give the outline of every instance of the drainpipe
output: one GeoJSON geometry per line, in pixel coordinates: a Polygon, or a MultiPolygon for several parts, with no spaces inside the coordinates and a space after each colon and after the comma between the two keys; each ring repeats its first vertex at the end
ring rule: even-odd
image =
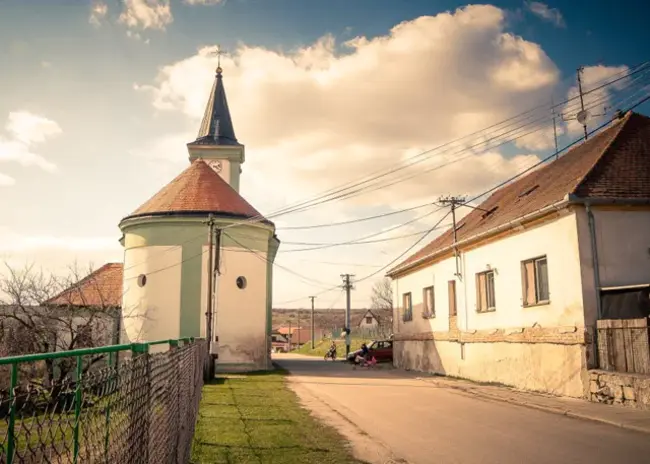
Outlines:
{"type": "Polygon", "coordinates": [[[597,244],[596,238],[595,221],[593,213],[591,209],[590,203],[586,202],[585,207],[588,219],[592,257],[592,263],[594,271],[594,281],[596,296],[597,319],[600,319],[602,315],[601,307],[600,288],[600,283],[599,266],[597,244]]]}

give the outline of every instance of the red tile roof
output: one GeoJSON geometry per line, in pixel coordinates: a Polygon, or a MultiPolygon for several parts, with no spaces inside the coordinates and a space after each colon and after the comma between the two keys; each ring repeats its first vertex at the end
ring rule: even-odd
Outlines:
{"type": "Polygon", "coordinates": [[[213,213],[244,218],[261,217],[259,212],[244,199],[205,162],[201,159],[197,159],[184,171],[125,219],[140,216],[197,213],[213,213]]]}
{"type": "Polygon", "coordinates": [[[107,263],[87,276],[74,285],[44,303],[46,305],[53,305],[76,306],[105,308],[112,307],[121,307],[122,301],[123,275],[123,263],[107,263]]]}
{"type": "MultiPolygon", "coordinates": [[[[630,111],[625,116],[587,141],[570,150],[562,157],[537,169],[496,191],[480,205],[480,209],[474,209],[457,224],[457,240],[461,241],[506,224],[561,201],[569,194],[586,199],[650,199],[650,118],[630,111]]],[[[431,259],[453,245],[453,232],[451,228],[387,273],[393,275],[425,259],[431,259]]]]}

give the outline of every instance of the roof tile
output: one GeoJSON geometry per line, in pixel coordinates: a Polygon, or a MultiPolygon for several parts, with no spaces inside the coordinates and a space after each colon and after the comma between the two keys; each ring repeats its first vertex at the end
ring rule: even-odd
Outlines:
{"type": "Polygon", "coordinates": [[[260,213],[243,198],[202,159],[197,159],[190,166],[167,185],[125,219],[134,217],[152,215],[165,215],[175,213],[211,213],[228,215],[245,218],[261,217],[260,213]]]}
{"type": "MultiPolygon", "coordinates": [[[[623,119],[616,121],[609,127],[554,161],[532,171],[526,175],[496,191],[476,209],[471,210],[457,225],[457,240],[461,241],[538,211],[562,200],[570,193],[583,198],[650,198],[650,118],[636,113],[628,112],[623,119]],[[492,210],[491,214],[484,213],[492,210]]],[[[453,245],[453,230],[451,228],[389,271],[389,275],[398,270],[402,270],[427,257],[431,258],[453,245]]]]}
{"type": "Polygon", "coordinates": [[[107,263],[84,278],[74,285],[44,303],[46,305],[76,306],[106,308],[111,307],[121,307],[122,301],[123,277],[123,263],[107,263]]]}

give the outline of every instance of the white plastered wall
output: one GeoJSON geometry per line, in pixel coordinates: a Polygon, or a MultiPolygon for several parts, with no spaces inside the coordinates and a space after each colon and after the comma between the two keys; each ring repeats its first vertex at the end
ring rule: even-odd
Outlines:
{"type": "Polygon", "coordinates": [[[122,336],[127,338],[124,343],[179,338],[180,328],[181,268],[178,264],[182,261],[182,248],[171,246],[148,246],[133,248],[125,250],[122,313],[123,311],[123,329],[122,336]],[[146,283],[142,288],[138,284],[138,276],[142,274],[146,275],[146,283]]]}
{"type": "Polygon", "coordinates": [[[219,357],[216,365],[241,364],[251,364],[258,368],[267,368],[268,350],[266,332],[266,322],[267,266],[265,252],[248,252],[238,248],[223,248],[221,254],[221,274],[216,280],[215,333],[219,338],[216,351],[219,357]],[[243,290],[237,287],[236,280],[240,275],[246,279],[246,286],[243,290]]]}
{"type": "MultiPolygon", "coordinates": [[[[584,328],[580,257],[578,249],[578,234],[575,214],[568,213],[555,220],[471,250],[461,254],[462,281],[456,278],[457,308],[457,324],[461,331],[488,331],[492,329],[512,329],[539,326],[543,328],[572,327],[584,328]],[[547,256],[550,294],[550,304],[528,307],[522,307],[521,261],[541,256],[547,256]],[[476,273],[487,270],[488,266],[495,270],[496,312],[478,313],[476,309],[476,273]]],[[[397,341],[395,354],[396,364],[413,369],[447,374],[483,381],[493,381],[533,390],[547,391],[570,396],[582,396],[583,347],[579,345],[560,345],[548,343],[463,343],[444,341],[397,341]]],[[[413,307],[413,321],[403,322],[401,309],[395,312],[395,332],[402,335],[430,332],[446,332],[449,327],[448,281],[453,280],[456,268],[454,258],[449,258],[395,280],[393,286],[395,305],[401,308],[403,294],[411,291],[413,307]],[[421,317],[424,288],[432,285],[434,289],[436,316],[430,320],[421,317]]]]}

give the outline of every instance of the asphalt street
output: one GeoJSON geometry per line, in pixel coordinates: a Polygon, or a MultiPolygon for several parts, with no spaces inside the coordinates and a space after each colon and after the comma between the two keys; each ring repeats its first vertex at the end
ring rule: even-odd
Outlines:
{"type": "Polygon", "coordinates": [[[327,362],[320,359],[277,354],[273,360],[292,373],[291,380],[314,396],[326,402],[371,437],[389,448],[396,456],[414,464],[545,464],[549,463],[598,464],[624,463],[629,464],[650,463],[650,435],[604,424],[577,419],[502,402],[489,401],[461,394],[452,389],[416,379],[417,374],[391,369],[370,370],[364,369],[352,369],[351,365],[341,362],[327,362]]]}

